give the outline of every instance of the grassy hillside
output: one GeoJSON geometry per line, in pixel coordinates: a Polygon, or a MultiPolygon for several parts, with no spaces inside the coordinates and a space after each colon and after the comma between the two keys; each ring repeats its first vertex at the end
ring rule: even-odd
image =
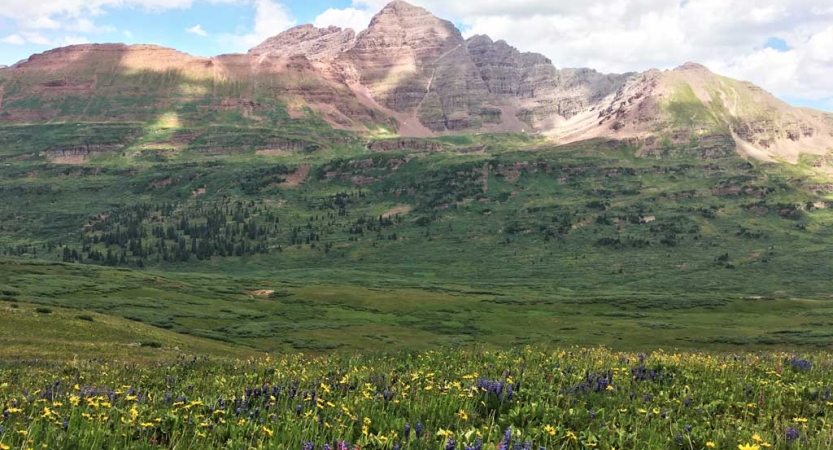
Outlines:
{"type": "MultiPolygon", "coordinates": [[[[527,343],[596,343],[631,349],[664,346],[687,348],[828,346],[830,269],[824,262],[831,240],[830,186],[825,177],[827,160],[816,158],[794,166],[756,163],[736,157],[732,142],[699,141],[667,146],[658,157],[635,157],[636,150],[618,142],[596,141],[557,147],[528,136],[500,135],[456,136],[433,140],[329,138],[310,128],[298,137],[321,146],[289,145],[274,150],[259,147],[284,130],[223,134],[231,143],[198,150],[209,138],[198,137],[176,149],[149,149],[154,136],[167,136],[173,121],[162,121],[156,130],[139,129],[123,149],[78,154],[47,153],[66,140],[107,136],[96,124],[10,127],[4,135],[36,136],[0,145],[0,192],[6,200],[0,206],[0,286],[18,301],[95,311],[260,350],[307,349],[423,348],[439,345],[515,345],[527,343]]],[[[187,128],[176,133],[197,134],[223,127],[187,128]]]]}
{"type": "Polygon", "coordinates": [[[8,297],[0,306],[0,360],[7,362],[16,361],[30,363],[39,360],[54,362],[59,361],[87,360],[101,358],[114,361],[137,362],[169,361],[181,357],[212,355],[226,357],[244,357],[258,353],[244,348],[238,348],[215,341],[191,337],[110,315],[72,309],[38,306],[17,302],[10,302],[8,297]]]}

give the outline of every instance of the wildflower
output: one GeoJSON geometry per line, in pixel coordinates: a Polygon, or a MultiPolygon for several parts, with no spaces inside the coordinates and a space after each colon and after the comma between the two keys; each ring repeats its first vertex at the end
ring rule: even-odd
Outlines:
{"type": "Polygon", "coordinates": [[[550,425],[547,425],[544,427],[544,431],[551,436],[555,436],[556,432],[556,429],[550,425]]]}
{"type": "Polygon", "coordinates": [[[415,427],[415,431],[417,439],[419,439],[422,437],[423,433],[423,424],[420,422],[418,422],[415,427]]]}
{"type": "Polygon", "coordinates": [[[739,450],[760,450],[760,446],[756,444],[755,445],[751,444],[739,444],[738,447],[739,450]]]}
{"type": "Polygon", "coordinates": [[[753,442],[760,444],[763,440],[760,436],[760,435],[756,433],[751,438],[753,442]]]}
{"type": "Polygon", "coordinates": [[[792,443],[800,437],[800,434],[797,428],[793,427],[788,427],[786,431],[786,439],[788,443],[792,443]]]}
{"type": "Polygon", "coordinates": [[[574,441],[578,440],[577,439],[577,436],[573,431],[569,430],[566,433],[567,438],[571,439],[574,441]]]}
{"type": "Polygon", "coordinates": [[[468,416],[465,410],[461,409],[460,409],[457,414],[460,419],[464,421],[466,421],[468,420],[468,416]]]}
{"type": "Polygon", "coordinates": [[[456,444],[454,440],[452,439],[448,439],[447,446],[446,444],[445,450],[455,450],[456,448],[456,444]]]}
{"type": "Polygon", "coordinates": [[[262,426],[262,432],[268,436],[266,437],[272,437],[274,433],[272,430],[264,426],[262,426]]]}
{"type": "Polygon", "coordinates": [[[803,424],[808,422],[808,419],[804,418],[797,418],[799,417],[793,418],[793,420],[796,424],[797,423],[803,424]]]}
{"type": "Polygon", "coordinates": [[[714,442],[710,441],[709,441],[705,444],[707,448],[716,448],[716,444],[714,442]]]}
{"type": "Polygon", "coordinates": [[[407,439],[409,438],[411,430],[411,425],[408,423],[406,423],[404,427],[403,434],[404,438],[407,439]]]}

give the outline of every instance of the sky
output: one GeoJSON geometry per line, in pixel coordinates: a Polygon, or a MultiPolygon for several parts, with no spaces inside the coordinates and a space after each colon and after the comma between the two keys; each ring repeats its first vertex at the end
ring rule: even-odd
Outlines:
{"type": "MultiPolygon", "coordinates": [[[[690,61],[700,62],[719,74],[751,81],[792,104],[833,111],[833,1],[824,0],[412,0],[413,4],[422,6],[455,23],[465,35],[487,34],[496,40],[503,39],[519,49],[545,54],[557,67],[590,67],[603,72],[645,71],[651,68],[669,69],[690,61]]],[[[387,0],[0,0],[0,64],[10,65],[31,55],[58,46],[92,42],[153,43],[203,57],[243,51],[290,27],[306,23],[363,29],[387,0]]]]}

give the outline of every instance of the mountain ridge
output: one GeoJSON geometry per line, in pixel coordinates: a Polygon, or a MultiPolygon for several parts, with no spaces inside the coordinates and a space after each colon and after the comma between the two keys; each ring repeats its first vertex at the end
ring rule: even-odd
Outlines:
{"type": "MultiPolygon", "coordinates": [[[[272,37],[245,53],[202,58],[154,45],[91,44],[63,47],[37,54],[10,68],[0,69],[0,121],[9,123],[95,119],[87,110],[68,118],[53,104],[78,95],[111,96],[124,95],[125,89],[118,89],[125,75],[148,72],[165,73],[199,85],[186,94],[171,87],[165,94],[153,90],[154,110],[162,108],[174,97],[221,97],[222,110],[231,109],[257,121],[258,98],[270,98],[285,103],[290,117],[303,117],[310,110],[334,128],[365,132],[380,125],[397,130],[401,136],[419,137],[476,132],[523,132],[540,134],[564,143],[599,137],[627,140],[643,148],[641,154],[659,153],[664,142],[682,143],[708,136],[729,137],[741,153],[763,160],[796,161],[802,153],[825,154],[833,149],[833,124],[828,113],[789,106],[753,84],[718,76],[698,63],[686,63],[673,70],[606,75],[591,69],[559,69],[544,55],[520,51],[504,41],[477,34],[466,39],[452,23],[437,17],[425,9],[397,0],[384,7],[362,33],[336,27],[297,26],[272,37]],[[231,92],[218,92],[217,86],[235,86],[231,92]]],[[[130,87],[136,96],[152,87],[130,87]]],[[[109,120],[125,118],[119,113],[112,113],[109,120]]],[[[142,119],[141,112],[130,117],[142,119]]]]}

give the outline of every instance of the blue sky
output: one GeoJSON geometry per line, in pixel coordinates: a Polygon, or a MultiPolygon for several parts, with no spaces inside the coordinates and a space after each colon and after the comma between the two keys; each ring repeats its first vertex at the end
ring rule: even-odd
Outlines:
{"type": "MultiPolygon", "coordinates": [[[[688,61],[700,62],[720,74],[753,82],[792,104],[833,111],[833,4],[828,0],[686,0],[678,3],[671,0],[469,0],[453,2],[446,0],[412,0],[458,25],[465,35],[486,33],[495,39],[503,39],[522,50],[539,52],[551,58],[557,67],[590,67],[605,72],[643,71],[652,68],[669,69],[688,61]]],[[[318,26],[335,25],[362,29],[387,0],[0,0],[0,64],[10,65],[33,54],[68,44],[94,42],[151,43],[171,47],[194,55],[206,56],[243,51],[295,24],[314,23],[318,26]]]]}

